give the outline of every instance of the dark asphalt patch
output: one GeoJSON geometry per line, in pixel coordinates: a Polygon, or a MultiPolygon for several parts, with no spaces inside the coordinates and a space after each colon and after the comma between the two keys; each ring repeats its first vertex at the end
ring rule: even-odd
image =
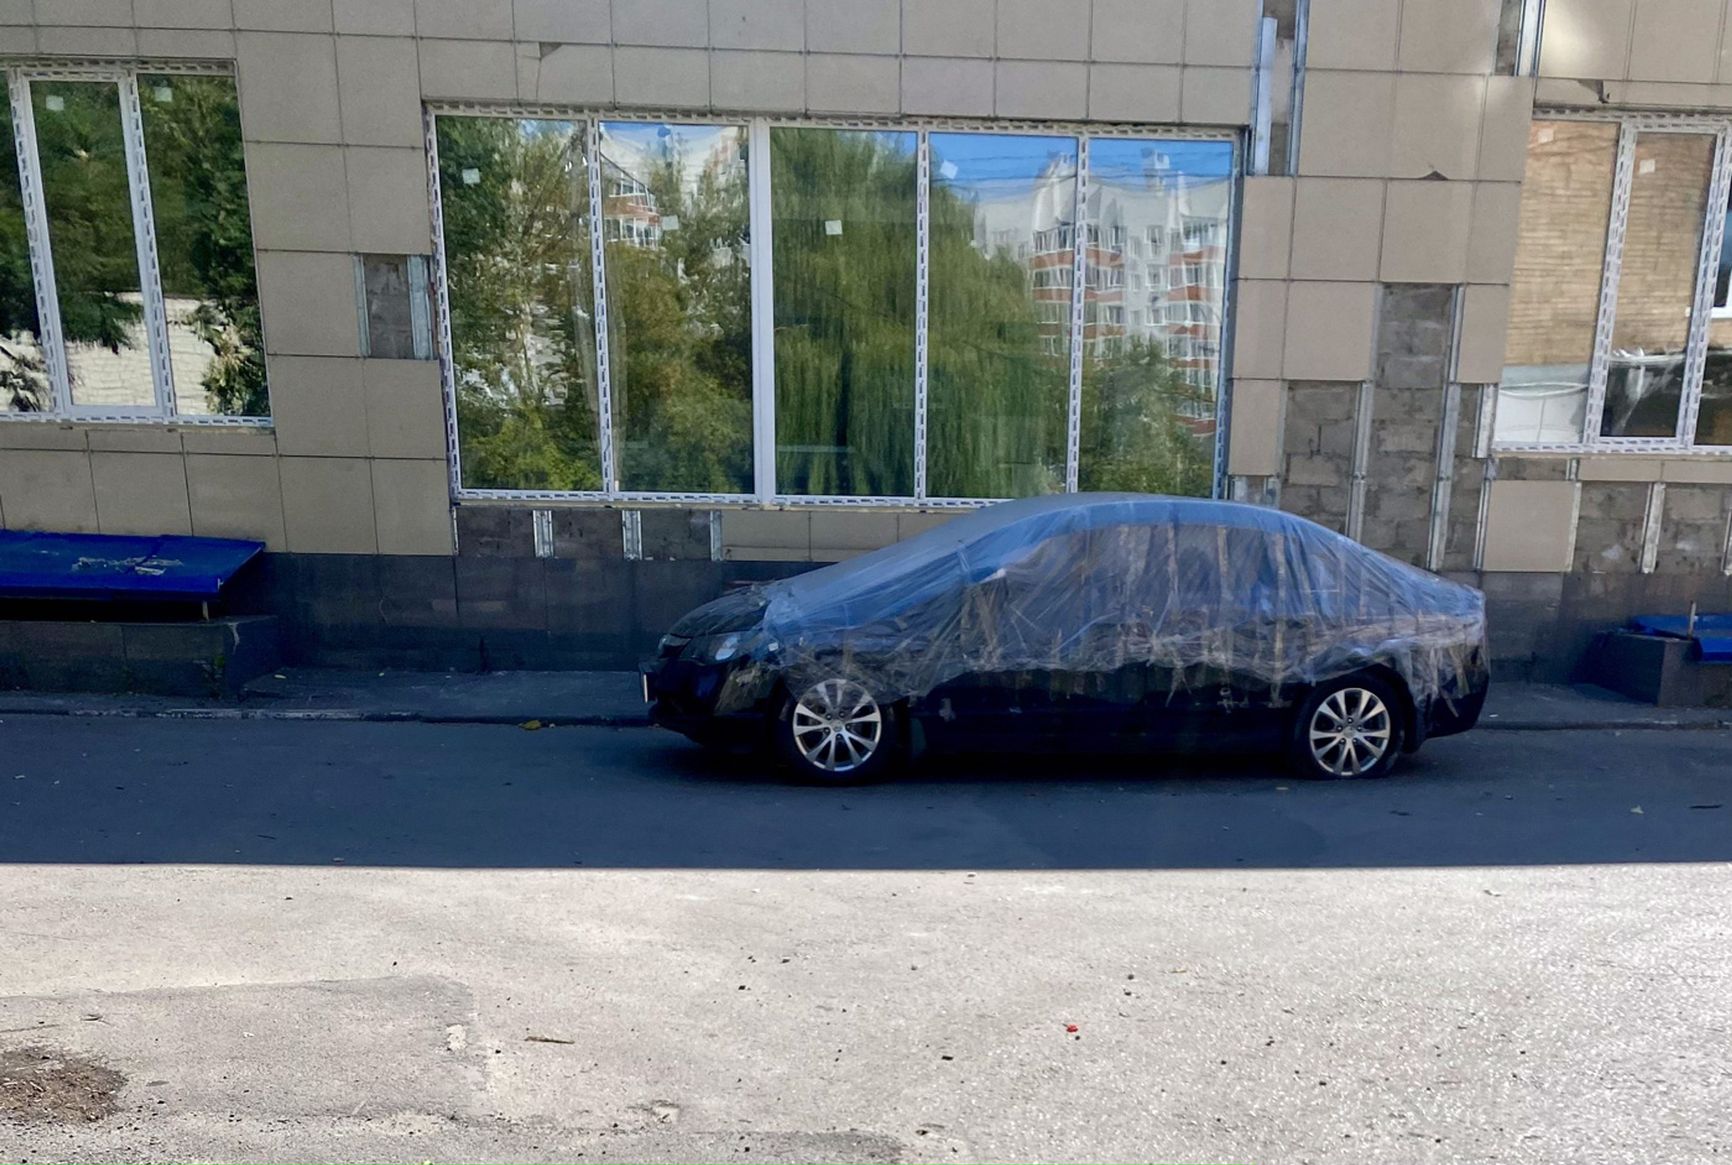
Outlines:
{"type": "Polygon", "coordinates": [[[126,1081],[123,1075],[95,1061],[41,1045],[0,1051],[0,1119],[71,1124],[95,1122],[113,1114],[117,1108],[116,1096],[126,1081]]]}

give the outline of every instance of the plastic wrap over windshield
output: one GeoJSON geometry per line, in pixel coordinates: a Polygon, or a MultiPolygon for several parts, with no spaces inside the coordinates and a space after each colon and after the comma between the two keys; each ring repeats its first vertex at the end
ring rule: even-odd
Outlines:
{"type": "Polygon", "coordinates": [[[1483,598],[1478,592],[1390,559],[1308,521],[1267,509],[1228,503],[1129,495],[1071,495],[1006,503],[970,513],[907,542],[763,589],[767,657],[792,686],[842,673],[857,678],[883,699],[918,697],[969,674],[1038,673],[1048,682],[1134,667],[1174,691],[1236,683],[1280,689],[1323,681],[1376,663],[1400,674],[1417,702],[1465,693],[1484,634],[1483,598]]]}

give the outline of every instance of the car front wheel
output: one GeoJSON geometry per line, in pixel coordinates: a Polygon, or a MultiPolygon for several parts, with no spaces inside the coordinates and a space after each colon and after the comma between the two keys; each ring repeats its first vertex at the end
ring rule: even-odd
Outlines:
{"type": "Polygon", "coordinates": [[[859,784],[882,778],[894,761],[896,750],[896,709],[880,703],[864,685],[845,677],[827,678],[787,697],[773,729],[779,753],[799,778],[814,783],[834,785],[859,784]]]}
{"type": "Polygon", "coordinates": [[[1301,707],[1294,726],[1293,761],[1302,774],[1319,779],[1364,779],[1388,776],[1400,755],[1402,740],[1399,700],[1390,684],[1379,676],[1364,674],[1337,679],[1318,686],[1301,707]]]}

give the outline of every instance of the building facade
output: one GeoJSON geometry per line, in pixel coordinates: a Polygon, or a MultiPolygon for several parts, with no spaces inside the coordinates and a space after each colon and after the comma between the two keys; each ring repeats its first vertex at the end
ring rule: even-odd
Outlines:
{"type": "Polygon", "coordinates": [[[902,539],[981,501],[1048,491],[1128,489],[1224,496],[1289,509],[1488,592],[1495,661],[1507,675],[1565,676],[1594,632],[1637,612],[1732,609],[1732,40],[1721,0],[0,0],[0,62],[7,80],[0,152],[0,524],[11,528],[257,537],[271,552],[237,605],[282,615],[292,658],[310,663],[465,667],[626,665],[681,611],[735,583],[784,575],[902,539]]]}

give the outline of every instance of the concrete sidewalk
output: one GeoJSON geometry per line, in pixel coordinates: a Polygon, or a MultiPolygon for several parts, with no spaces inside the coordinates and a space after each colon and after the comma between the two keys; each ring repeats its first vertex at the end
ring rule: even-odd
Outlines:
{"type": "MultiPolygon", "coordinates": [[[[227,719],[260,719],[451,723],[640,726],[648,723],[638,675],[627,672],[499,672],[493,673],[367,672],[292,667],[252,682],[238,702],[155,696],[0,692],[0,714],[227,719]]],[[[1732,709],[1656,708],[1592,686],[1494,682],[1480,726],[1489,729],[1533,731],[1580,730],[1732,729],[1732,709]]]]}

